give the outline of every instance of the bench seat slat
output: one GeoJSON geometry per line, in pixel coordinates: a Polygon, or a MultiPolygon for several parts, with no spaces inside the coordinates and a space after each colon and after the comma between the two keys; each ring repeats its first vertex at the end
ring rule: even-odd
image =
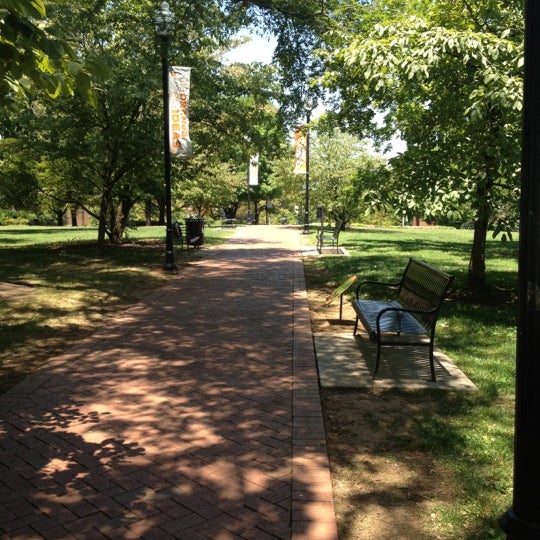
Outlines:
{"type": "MultiPolygon", "coordinates": [[[[419,323],[417,319],[409,313],[405,311],[397,311],[393,309],[384,313],[380,319],[380,328],[381,332],[385,332],[416,335],[428,335],[427,329],[419,323]]],[[[377,342],[377,317],[382,310],[389,308],[395,308],[401,310],[406,309],[397,301],[385,302],[383,301],[358,299],[353,301],[353,307],[372,340],[377,342]]]]}

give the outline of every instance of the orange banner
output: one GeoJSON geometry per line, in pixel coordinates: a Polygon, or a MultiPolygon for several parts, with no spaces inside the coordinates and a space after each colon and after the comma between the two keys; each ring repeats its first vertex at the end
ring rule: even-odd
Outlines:
{"type": "Polygon", "coordinates": [[[305,133],[303,127],[297,127],[295,131],[295,149],[294,174],[306,174],[306,157],[307,141],[305,133]]]}
{"type": "Polygon", "coordinates": [[[170,131],[169,136],[171,157],[188,158],[192,156],[192,144],[189,135],[189,103],[190,81],[190,74],[191,68],[187,67],[171,67],[169,71],[169,93],[170,131]]]}

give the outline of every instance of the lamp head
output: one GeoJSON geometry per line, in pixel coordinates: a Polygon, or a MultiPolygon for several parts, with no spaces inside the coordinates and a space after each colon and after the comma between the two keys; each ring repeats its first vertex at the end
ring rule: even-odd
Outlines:
{"type": "Polygon", "coordinates": [[[168,2],[163,1],[160,7],[156,12],[154,19],[154,25],[156,34],[161,38],[167,38],[171,36],[174,30],[174,21],[175,23],[174,15],[171,11],[168,2]]]}
{"type": "Polygon", "coordinates": [[[308,97],[304,102],[304,103],[303,107],[306,112],[309,113],[313,110],[314,106],[314,103],[312,98],[308,97]]]}

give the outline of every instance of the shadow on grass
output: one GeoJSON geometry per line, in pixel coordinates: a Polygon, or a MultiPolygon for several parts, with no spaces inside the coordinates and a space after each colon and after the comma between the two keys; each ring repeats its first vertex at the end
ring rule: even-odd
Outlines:
{"type": "MultiPolygon", "coordinates": [[[[59,246],[31,246],[13,249],[8,248],[0,249],[0,282],[24,285],[16,295],[5,294],[0,296],[0,315],[4,322],[0,338],[0,392],[5,391],[41,365],[49,358],[75,343],[109,318],[142,298],[165,281],[168,277],[161,269],[163,258],[163,245],[159,242],[144,242],[115,247],[107,247],[103,257],[98,257],[94,243],[70,243],[59,246]]],[[[179,266],[187,263],[187,255],[178,254],[177,259],[179,266]]]]}

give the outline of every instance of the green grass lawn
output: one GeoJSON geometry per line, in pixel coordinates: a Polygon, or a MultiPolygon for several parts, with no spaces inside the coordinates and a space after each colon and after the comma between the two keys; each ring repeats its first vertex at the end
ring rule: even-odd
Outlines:
{"type": "MultiPolygon", "coordinates": [[[[76,243],[93,243],[97,240],[97,227],[66,227],[10,225],[12,226],[0,226],[0,248],[19,247],[25,246],[69,244],[76,243]]],[[[165,234],[165,226],[141,226],[127,229],[125,233],[125,243],[132,241],[140,242],[146,240],[164,240],[165,234]]],[[[206,227],[205,232],[205,244],[213,244],[230,235],[233,229],[212,228],[206,227]]]]}
{"type": "Polygon", "coordinates": [[[513,452],[514,387],[517,302],[517,267],[518,245],[516,240],[503,243],[497,239],[488,238],[486,255],[487,285],[486,293],[471,295],[465,290],[473,231],[444,228],[408,228],[364,229],[341,232],[340,244],[349,251],[351,257],[323,257],[306,261],[309,288],[319,288],[330,291],[348,276],[354,274],[359,278],[392,281],[398,280],[410,256],[414,256],[455,276],[452,293],[443,306],[437,330],[436,343],[469,377],[479,388],[478,393],[438,393],[431,409],[421,407],[423,402],[433,402],[433,392],[413,392],[406,399],[418,406],[419,413],[413,419],[414,432],[400,440],[404,450],[424,450],[451,474],[454,494],[452,501],[439,506],[435,511],[440,538],[471,539],[505,538],[497,525],[497,519],[511,504],[513,452]]]}

